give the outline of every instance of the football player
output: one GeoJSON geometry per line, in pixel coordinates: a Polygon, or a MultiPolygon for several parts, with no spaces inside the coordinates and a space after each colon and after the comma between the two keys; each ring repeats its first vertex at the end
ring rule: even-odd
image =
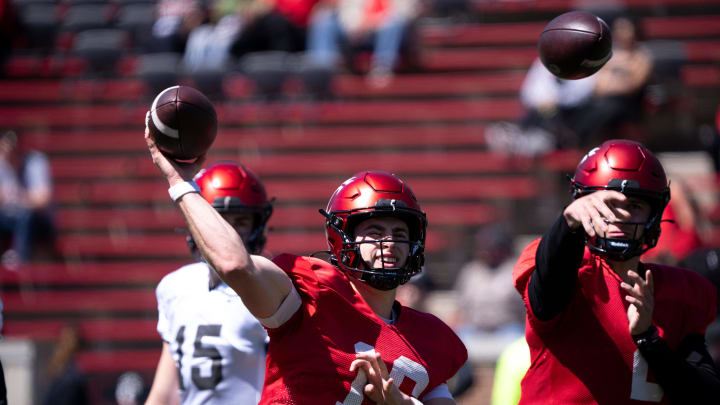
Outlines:
{"type": "MultiPolygon", "coordinates": [[[[235,292],[213,272],[199,253],[193,239],[188,236],[188,244],[197,262],[183,267],[165,276],[156,289],[159,310],[158,330],[163,340],[163,349],[151,390],[146,404],[180,404],[223,403],[256,404],[259,400],[264,374],[267,335],[263,327],[249,312],[235,292]]],[[[200,195],[229,225],[250,252],[260,254],[266,242],[265,227],[273,209],[262,183],[254,173],[239,164],[224,161],[199,172],[195,179],[200,195]]]]}
{"type": "Polygon", "coordinates": [[[664,170],[657,158],[640,143],[622,140],[611,140],[590,151],[579,163],[571,183],[574,201],[566,207],[555,223],[543,236],[526,247],[514,269],[515,286],[522,295],[527,308],[526,337],[531,351],[531,366],[522,383],[521,404],[717,404],[720,397],[720,382],[704,340],[705,329],[716,316],[716,291],[708,281],[696,273],[688,270],[640,262],[640,255],[657,244],[662,214],[670,198],[668,183],[664,170]]]}
{"type": "Polygon", "coordinates": [[[404,307],[395,301],[396,288],[422,269],[427,220],[409,187],[392,174],[374,171],[358,173],[340,185],[323,211],[331,257],[329,262],[315,258],[285,254],[270,260],[247,251],[235,230],[206,202],[189,181],[198,164],[186,165],[170,161],[161,153],[146,132],[146,140],[154,162],[171,186],[169,192],[180,208],[200,251],[224,281],[236,291],[252,314],[267,328],[270,342],[261,404],[290,403],[300,405],[331,404],[402,404],[455,405],[446,383],[467,360],[467,350],[450,328],[436,317],[404,307]]]}

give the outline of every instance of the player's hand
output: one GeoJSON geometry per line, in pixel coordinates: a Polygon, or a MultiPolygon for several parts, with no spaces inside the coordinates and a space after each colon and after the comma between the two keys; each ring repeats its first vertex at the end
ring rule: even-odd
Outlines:
{"type": "Polygon", "coordinates": [[[157,166],[168,181],[169,185],[172,186],[180,182],[192,180],[194,176],[202,167],[206,159],[205,155],[199,157],[192,162],[180,162],[170,159],[160,151],[150,133],[147,125],[149,112],[146,115],[146,123],[144,136],[154,164],[157,166]]]}
{"type": "Polygon", "coordinates": [[[575,230],[582,227],[587,235],[591,238],[597,235],[604,235],[608,230],[608,222],[625,221],[630,220],[631,216],[628,211],[617,206],[617,203],[625,201],[628,198],[623,194],[619,192],[611,190],[603,190],[594,192],[579,198],[572,202],[563,212],[564,217],[571,229],[575,230]]]}
{"type": "Polygon", "coordinates": [[[638,335],[648,330],[652,323],[652,318],[654,307],[654,284],[652,274],[650,270],[646,270],[645,279],[641,278],[635,271],[628,271],[628,276],[635,284],[632,286],[625,282],[621,283],[621,288],[628,294],[625,298],[630,304],[627,311],[627,315],[629,323],[629,331],[631,335],[638,335]]]}
{"type": "Polygon", "coordinates": [[[386,366],[379,353],[373,350],[365,352],[357,353],[356,358],[351,364],[350,371],[364,372],[368,381],[364,389],[365,395],[377,404],[386,405],[408,405],[412,404],[411,398],[399,391],[392,378],[389,378],[389,374],[386,366]]]}

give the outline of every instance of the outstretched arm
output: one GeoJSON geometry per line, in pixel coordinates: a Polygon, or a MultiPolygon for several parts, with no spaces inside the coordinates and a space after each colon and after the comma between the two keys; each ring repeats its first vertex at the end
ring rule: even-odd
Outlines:
{"type": "Polygon", "coordinates": [[[629,213],[614,206],[615,202],[625,201],[626,197],[620,192],[603,190],[592,193],[575,200],[564,210],[563,214],[543,236],[536,253],[536,267],[532,274],[528,289],[528,297],[533,315],[543,321],[549,321],[566,309],[574,293],[577,280],[577,273],[583,257],[585,234],[591,237],[606,232],[608,227],[605,221],[623,220],[629,218],[629,213]]]}
{"type": "MultiPolygon", "coordinates": [[[[176,202],[182,213],[192,236],[199,250],[208,263],[228,285],[236,291],[249,311],[257,318],[267,318],[274,315],[291,290],[292,284],[286,273],[271,261],[261,256],[253,256],[248,253],[241,238],[235,230],[199,193],[191,192],[179,197],[176,202]]],[[[186,181],[190,181],[203,164],[205,157],[200,157],[192,164],[181,163],[170,160],[160,151],[146,128],[145,137],[152,159],[163,175],[171,188],[186,181]]]]}

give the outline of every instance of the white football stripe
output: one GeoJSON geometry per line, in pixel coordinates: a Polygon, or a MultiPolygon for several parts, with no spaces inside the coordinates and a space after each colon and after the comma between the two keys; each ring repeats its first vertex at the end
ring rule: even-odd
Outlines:
{"type": "Polygon", "coordinates": [[[175,89],[179,88],[179,86],[174,86],[164,90],[157,96],[153,102],[151,109],[151,114],[153,123],[158,130],[166,136],[174,138],[179,139],[179,133],[177,129],[174,129],[164,124],[159,118],[157,114],[156,107],[158,101],[165,92],[175,89]]]}

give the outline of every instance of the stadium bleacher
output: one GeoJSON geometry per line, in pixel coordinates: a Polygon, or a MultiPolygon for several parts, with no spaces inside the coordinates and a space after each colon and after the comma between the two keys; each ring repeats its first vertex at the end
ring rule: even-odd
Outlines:
{"type": "MultiPolygon", "coordinates": [[[[527,209],[545,196],[563,193],[559,179],[573,168],[583,152],[569,149],[542,157],[504,156],[488,151],[483,132],[489,122],[517,120],[523,113],[517,94],[526,70],[537,55],[535,42],[548,17],[572,8],[571,0],[477,1],[475,22],[422,21],[419,33],[423,72],[400,75],[385,89],[368,89],[362,77],[343,73],[332,83],[337,100],[311,103],[300,97],[269,105],[255,99],[252,82],[237,72],[228,73],[224,82],[225,100],[215,102],[222,127],[208,160],[233,159],[242,161],[264,178],[269,194],[277,199],[270,223],[269,252],[308,253],[325,249],[323,223],[318,211],[338,184],[353,173],[368,168],[395,171],[410,183],[429,216],[428,271],[444,287],[451,286],[457,263],[469,254],[463,238],[495,218],[515,218],[522,233],[538,233],[542,228],[527,209]]],[[[16,129],[33,145],[49,153],[53,172],[59,232],[58,248],[65,261],[32,263],[14,272],[0,267],[0,294],[5,306],[4,336],[51,342],[65,322],[76,322],[88,344],[78,362],[98,383],[93,389],[95,403],[107,403],[106,386],[122,371],[132,369],[151,377],[159,355],[154,288],[163,275],[191,260],[185,242],[182,219],[169,201],[166,188],[149,158],[142,137],[144,115],[153,96],[137,72],[139,50],[130,47],[118,60],[111,75],[96,75],[86,61],[72,52],[71,44],[81,24],[109,25],[119,6],[112,6],[102,22],[92,20],[87,7],[64,26],[51,52],[19,48],[6,63],[0,83],[0,128],[16,129]]],[[[703,102],[720,100],[720,0],[626,0],[622,1],[641,21],[648,40],[671,41],[681,44],[684,56],[678,78],[691,95],[702,94],[703,102]]],[[[692,118],[696,124],[712,122],[707,108],[697,108],[692,118]]],[[[64,1],[56,18],[73,16],[64,1]]]]}

